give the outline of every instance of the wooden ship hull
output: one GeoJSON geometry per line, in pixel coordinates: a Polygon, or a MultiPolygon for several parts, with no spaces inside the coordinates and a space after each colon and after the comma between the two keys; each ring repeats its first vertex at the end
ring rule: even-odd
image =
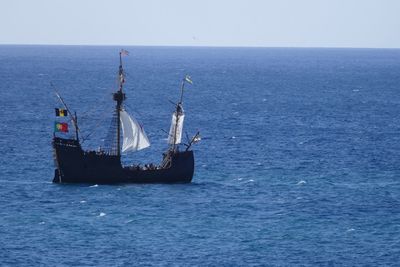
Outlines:
{"type": "Polygon", "coordinates": [[[165,162],[165,157],[170,157],[167,166],[155,166],[143,167],[135,166],[123,167],[121,163],[120,156],[114,155],[109,155],[92,151],[84,151],[76,140],[70,139],[54,138],[53,143],[55,162],[56,167],[53,182],[56,183],[76,183],[99,184],[143,183],[191,183],[194,171],[194,158],[193,151],[174,152],[168,155],[164,154],[163,162],[165,162]]]}

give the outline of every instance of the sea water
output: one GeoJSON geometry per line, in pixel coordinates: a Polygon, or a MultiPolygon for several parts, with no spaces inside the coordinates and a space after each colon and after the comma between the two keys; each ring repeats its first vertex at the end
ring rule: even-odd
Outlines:
{"type": "Polygon", "coordinates": [[[185,126],[184,131],[190,137],[200,130],[202,141],[194,146],[196,166],[192,184],[171,185],[60,185],[51,183],[54,173],[54,167],[51,143],[54,127],[54,107],[61,107],[53,91],[58,91],[72,110],[77,112],[84,148],[97,149],[103,145],[114,108],[112,93],[117,87],[118,53],[121,47],[55,46],[0,46],[0,265],[33,266],[136,266],[141,265],[194,266],[300,266],[314,265],[323,266],[399,266],[400,255],[400,50],[360,49],[218,48],[150,47],[123,47],[131,53],[123,59],[127,76],[124,90],[127,95],[125,109],[142,124],[152,144],[149,149],[122,156],[124,164],[160,162],[162,152],[167,148],[166,137],[174,107],[171,103],[179,100],[181,79],[188,73],[192,78],[193,85],[187,84],[184,91],[185,126]]]}

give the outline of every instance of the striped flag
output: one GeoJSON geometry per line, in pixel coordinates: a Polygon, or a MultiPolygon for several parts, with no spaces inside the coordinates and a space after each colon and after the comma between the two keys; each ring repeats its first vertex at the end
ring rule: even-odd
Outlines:
{"type": "Polygon", "coordinates": [[[68,113],[66,109],[63,109],[55,108],[55,112],[57,117],[63,117],[68,116],[68,113]]]}

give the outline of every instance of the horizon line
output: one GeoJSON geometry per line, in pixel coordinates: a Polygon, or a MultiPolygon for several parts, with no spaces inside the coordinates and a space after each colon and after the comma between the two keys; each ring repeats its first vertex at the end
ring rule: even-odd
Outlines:
{"type": "Polygon", "coordinates": [[[79,47],[77,46],[96,47],[118,47],[116,46],[123,47],[159,47],[172,48],[176,47],[178,48],[182,47],[189,48],[286,48],[312,49],[310,48],[319,49],[400,49],[400,47],[372,47],[350,46],[268,46],[246,45],[243,46],[239,45],[231,45],[227,46],[223,45],[149,45],[115,44],[49,44],[39,43],[29,44],[7,43],[0,43],[0,46],[69,46],[73,47],[74,46],[79,47]]]}

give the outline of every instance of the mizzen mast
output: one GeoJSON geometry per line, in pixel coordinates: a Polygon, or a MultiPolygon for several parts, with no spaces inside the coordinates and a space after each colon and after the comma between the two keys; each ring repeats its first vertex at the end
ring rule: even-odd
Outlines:
{"type": "Polygon", "coordinates": [[[171,145],[171,150],[174,151],[176,150],[178,144],[181,143],[183,124],[184,117],[185,117],[183,109],[183,96],[185,84],[186,82],[192,84],[193,84],[192,80],[191,80],[190,76],[186,75],[182,80],[181,87],[181,93],[179,102],[176,105],[176,109],[174,113],[173,113],[171,126],[169,134],[169,142],[171,145]]]}
{"type": "Polygon", "coordinates": [[[125,75],[122,64],[122,55],[126,55],[130,54],[126,50],[122,49],[119,53],[119,58],[120,62],[118,76],[118,90],[117,92],[113,94],[113,100],[117,102],[116,104],[117,124],[117,140],[117,156],[121,156],[121,142],[120,137],[121,135],[120,128],[121,130],[120,112],[122,108],[122,104],[126,97],[125,98],[125,93],[123,93],[123,85],[125,82],[125,75]]]}

